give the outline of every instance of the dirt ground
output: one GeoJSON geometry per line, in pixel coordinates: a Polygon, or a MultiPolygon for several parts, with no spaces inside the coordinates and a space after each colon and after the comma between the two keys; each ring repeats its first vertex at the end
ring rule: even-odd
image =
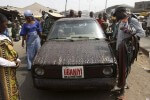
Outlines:
{"type": "Polygon", "coordinates": [[[129,89],[126,89],[125,97],[126,99],[124,100],[150,100],[150,58],[147,57],[141,53],[140,53],[138,57],[137,62],[136,60],[134,64],[133,64],[131,72],[128,78],[128,81],[129,89]]]}

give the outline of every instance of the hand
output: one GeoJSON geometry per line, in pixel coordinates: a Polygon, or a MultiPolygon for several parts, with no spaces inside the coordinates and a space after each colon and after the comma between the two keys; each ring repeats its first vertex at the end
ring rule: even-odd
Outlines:
{"type": "Polygon", "coordinates": [[[23,36],[22,39],[22,46],[24,49],[24,41],[26,41],[27,36],[23,36]]]}
{"type": "Polygon", "coordinates": [[[16,61],[16,65],[18,68],[21,63],[21,60],[19,59],[17,59],[16,61]]]}
{"type": "Polygon", "coordinates": [[[22,42],[22,46],[24,49],[24,42],[22,42]]]}
{"type": "Polygon", "coordinates": [[[125,27],[121,27],[120,30],[121,30],[125,33],[129,33],[127,34],[131,33],[131,29],[130,31],[129,29],[125,27]]]}
{"type": "Polygon", "coordinates": [[[128,28],[125,27],[121,27],[120,30],[124,31],[124,30],[128,28]]]}

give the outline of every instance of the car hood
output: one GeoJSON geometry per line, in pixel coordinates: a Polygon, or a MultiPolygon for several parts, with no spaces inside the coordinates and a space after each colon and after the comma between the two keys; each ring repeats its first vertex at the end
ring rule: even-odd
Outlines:
{"type": "Polygon", "coordinates": [[[107,64],[114,63],[114,57],[113,57],[107,42],[104,40],[85,40],[81,41],[49,41],[44,44],[39,51],[36,56],[34,60],[33,66],[34,65],[80,65],[97,64],[107,64]]]}

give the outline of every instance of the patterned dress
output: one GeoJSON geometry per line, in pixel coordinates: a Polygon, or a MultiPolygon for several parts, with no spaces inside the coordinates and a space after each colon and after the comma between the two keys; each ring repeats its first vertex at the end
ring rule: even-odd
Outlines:
{"type": "MultiPolygon", "coordinates": [[[[16,68],[18,67],[6,67],[0,66],[0,100],[19,100],[19,95],[17,82],[16,77],[16,68]]],[[[13,50],[13,46],[12,42],[8,41],[10,40],[5,39],[4,40],[0,40],[0,57],[4,58],[10,61],[16,61],[18,57],[18,55],[14,49],[13,50]]]]}

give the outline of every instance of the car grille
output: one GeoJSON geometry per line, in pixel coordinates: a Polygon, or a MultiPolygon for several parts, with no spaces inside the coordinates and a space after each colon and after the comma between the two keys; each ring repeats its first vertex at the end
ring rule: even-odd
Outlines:
{"type": "MultiPolygon", "coordinates": [[[[84,78],[101,78],[108,77],[104,75],[102,71],[103,71],[103,68],[108,67],[110,67],[110,65],[89,65],[91,66],[87,65],[88,66],[84,66],[84,78]]],[[[35,77],[44,78],[58,79],[62,79],[62,66],[46,66],[44,67],[45,71],[45,74],[42,76],[37,76],[35,73],[34,75],[35,77]]],[[[111,65],[112,69],[113,67],[113,72],[112,76],[108,76],[111,77],[116,77],[116,66],[112,65],[114,66],[111,65]]]]}

